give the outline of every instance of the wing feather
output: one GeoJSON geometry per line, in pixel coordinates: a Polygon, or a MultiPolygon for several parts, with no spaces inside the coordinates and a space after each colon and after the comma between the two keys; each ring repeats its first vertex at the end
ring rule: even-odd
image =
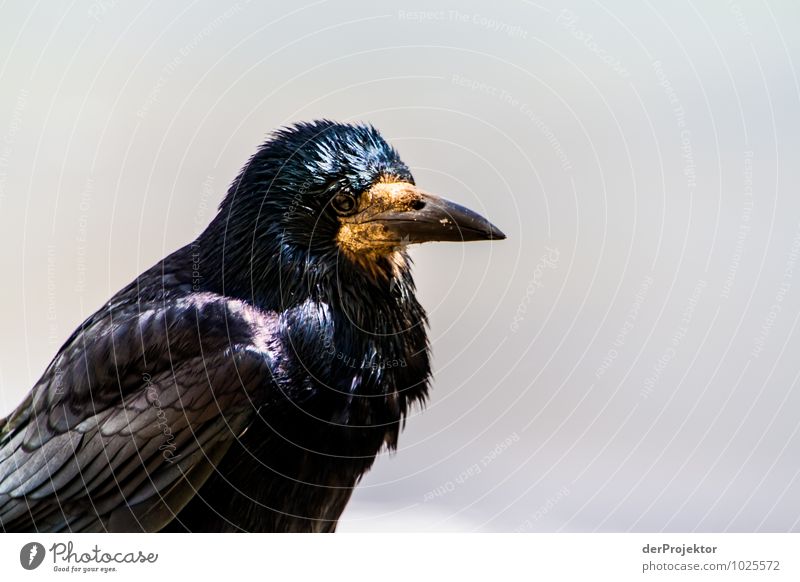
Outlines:
{"type": "Polygon", "coordinates": [[[271,385],[270,316],[240,302],[199,293],[191,298],[142,310],[141,306],[88,320],[66,345],[19,408],[6,421],[0,421],[0,526],[7,531],[155,531],[167,525],[194,495],[231,445],[247,427],[271,385]]]}

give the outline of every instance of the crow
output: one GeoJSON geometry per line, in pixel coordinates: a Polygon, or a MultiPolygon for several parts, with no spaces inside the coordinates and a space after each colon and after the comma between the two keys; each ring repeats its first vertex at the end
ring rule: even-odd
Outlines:
{"type": "Polygon", "coordinates": [[[23,402],[0,425],[0,525],[4,531],[73,532],[333,532],[355,486],[383,448],[394,450],[409,407],[426,399],[431,374],[426,314],[416,297],[406,245],[431,241],[499,240],[505,235],[477,213],[419,189],[398,154],[371,125],[316,120],[281,128],[270,135],[235,178],[210,225],[194,241],[166,257],[117,293],[68,338],[23,402]]]}

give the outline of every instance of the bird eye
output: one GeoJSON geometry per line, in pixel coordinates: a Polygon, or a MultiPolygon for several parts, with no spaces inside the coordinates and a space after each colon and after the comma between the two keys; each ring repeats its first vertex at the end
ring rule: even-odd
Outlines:
{"type": "Polygon", "coordinates": [[[353,213],[356,208],[356,200],[351,194],[339,193],[332,198],[332,205],[336,212],[341,215],[348,215],[353,213]]]}

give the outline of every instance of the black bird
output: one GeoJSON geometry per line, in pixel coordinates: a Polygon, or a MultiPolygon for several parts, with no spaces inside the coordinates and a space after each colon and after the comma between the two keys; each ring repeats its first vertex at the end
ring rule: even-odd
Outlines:
{"type": "Polygon", "coordinates": [[[194,242],[170,254],[116,294],[71,335],[21,405],[0,424],[0,524],[4,531],[333,531],[357,481],[370,468],[382,447],[395,448],[402,423],[411,405],[425,399],[430,378],[426,314],[416,298],[405,245],[412,243],[506,238],[479,214],[418,189],[407,166],[373,127],[322,120],[279,129],[259,148],[233,182],[210,225],[194,242]]]}

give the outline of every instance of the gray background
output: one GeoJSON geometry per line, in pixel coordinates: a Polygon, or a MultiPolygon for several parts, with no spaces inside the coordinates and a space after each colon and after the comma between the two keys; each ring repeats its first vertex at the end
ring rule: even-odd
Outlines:
{"type": "Polygon", "coordinates": [[[795,2],[517,2],[315,3],[95,2],[9,2],[0,9],[0,306],[0,414],[14,407],[73,328],[136,274],[201,232],[235,173],[270,129],[289,122],[320,117],[371,121],[397,146],[421,186],[481,210],[510,236],[504,243],[423,246],[413,251],[420,296],[430,313],[436,379],[430,404],[410,418],[396,455],[383,455],[363,481],[341,522],[341,530],[628,531],[797,531],[800,512],[798,409],[800,266],[800,89],[794,63],[800,58],[799,9],[795,2]]]}

